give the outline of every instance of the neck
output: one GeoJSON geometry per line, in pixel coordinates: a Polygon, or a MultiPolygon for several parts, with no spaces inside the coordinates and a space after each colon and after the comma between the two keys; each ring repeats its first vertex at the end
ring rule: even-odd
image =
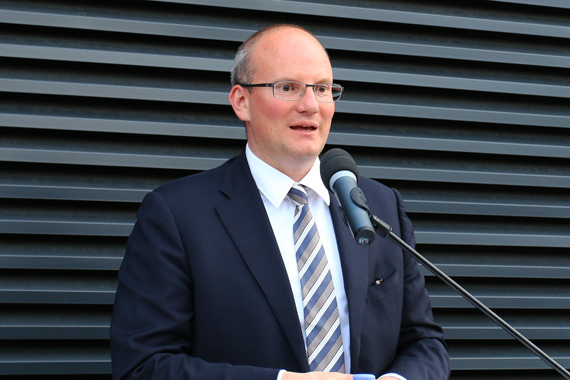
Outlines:
{"type": "Polygon", "coordinates": [[[266,163],[289,177],[297,183],[303,179],[312,168],[315,162],[316,157],[303,158],[294,159],[290,159],[286,161],[272,160],[270,156],[260,154],[253,149],[250,144],[250,149],[255,156],[266,163]]]}
{"type": "Polygon", "coordinates": [[[314,160],[310,162],[294,162],[288,163],[284,165],[275,165],[267,163],[272,166],[289,177],[294,181],[298,183],[304,178],[311,169],[314,163],[314,160]]]}

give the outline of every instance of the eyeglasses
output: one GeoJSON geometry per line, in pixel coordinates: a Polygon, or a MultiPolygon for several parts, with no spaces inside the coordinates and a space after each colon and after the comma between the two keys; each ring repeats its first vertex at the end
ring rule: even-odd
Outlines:
{"type": "Polygon", "coordinates": [[[313,87],[313,88],[317,101],[325,103],[331,103],[339,100],[343,91],[343,87],[337,84],[331,83],[307,84],[294,81],[276,81],[278,82],[270,83],[249,84],[235,83],[243,87],[249,88],[254,87],[272,87],[274,97],[281,100],[294,101],[299,100],[304,94],[307,87],[313,87]]]}

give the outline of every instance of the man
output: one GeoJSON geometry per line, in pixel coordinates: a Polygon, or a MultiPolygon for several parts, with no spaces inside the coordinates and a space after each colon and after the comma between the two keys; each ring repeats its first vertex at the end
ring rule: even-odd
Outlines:
{"type": "MultiPolygon", "coordinates": [[[[417,263],[390,242],[378,240],[368,247],[358,247],[340,216],[337,202],[326,190],[320,178],[318,157],[327,141],[336,101],[343,89],[333,83],[332,67],[324,49],[312,35],[297,26],[278,25],[259,31],[244,43],[236,55],[229,98],[237,117],[245,122],[249,143],[243,153],[218,168],[178,180],[153,191],[143,200],[120,272],[111,333],[114,379],[237,379],[300,380],[353,379],[348,373],[371,373],[385,380],[446,379],[449,375],[449,361],[440,327],[433,323],[429,301],[417,263]]],[[[374,213],[393,226],[393,230],[412,245],[414,241],[411,224],[405,213],[398,193],[364,177],[360,183],[374,213]]]]}

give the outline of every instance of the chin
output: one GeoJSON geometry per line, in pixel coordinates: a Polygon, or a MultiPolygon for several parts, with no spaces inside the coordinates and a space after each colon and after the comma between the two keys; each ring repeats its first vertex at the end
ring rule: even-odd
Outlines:
{"type": "Polygon", "coordinates": [[[295,155],[298,159],[305,161],[308,160],[312,160],[316,159],[321,152],[323,148],[308,148],[306,149],[298,149],[295,155]]]}

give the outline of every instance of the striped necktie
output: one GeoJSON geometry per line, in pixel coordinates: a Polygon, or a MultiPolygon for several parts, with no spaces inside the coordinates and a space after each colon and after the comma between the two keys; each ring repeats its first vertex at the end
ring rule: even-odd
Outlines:
{"type": "Polygon", "coordinates": [[[345,373],[344,352],[342,340],[338,310],[331,273],[319,233],[308,204],[307,196],[304,186],[295,184],[287,194],[296,205],[293,228],[295,249],[301,286],[305,319],[305,328],[308,360],[311,371],[345,373]]]}

